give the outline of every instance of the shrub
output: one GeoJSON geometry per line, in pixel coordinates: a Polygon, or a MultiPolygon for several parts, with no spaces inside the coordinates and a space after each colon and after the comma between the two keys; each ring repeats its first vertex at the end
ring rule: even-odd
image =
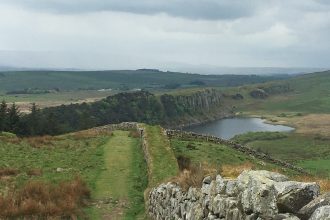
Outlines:
{"type": "Polygon", "coordinates": [[[26,172],[28,174],[26,175],[33,176],[41,176],[43,172],[42,173],[42,169],[40,169],[34,168],[36,169],[31,169],[26,172]]]}
{"type": "Polygon", "coordinates": [[[243,164],[237,165],[223,165],[221,168],[221,172],[220,172],[222,176],[231,178],[235,178],[239,176],[244,170],[252,170],[254,167],[255,166],[251,163],[248,162],[243,164]]]}
{"type": "Polygon", "coordinates": [[[35,148],[39,148],[43,146],[46,146],[53,145],[53,139],[54,141],[56,137],[48,136],[37,136],[35,137],[29,137],[24,139],[28,142],[28,144],[31,146],[35,148]]]}
{"type": "Polygon", "coordinates": [[[131,132],[130,130],[129,137],[137,138],[140,138],[140,133],[138,131],[134,130],[132,130],[131,132]]]}
{"type": "Polygon", "coordinates": [[[179,176],[176,177],[172,179],[172,181],[178,183],[181,187],[182,189],[186,191],[191,187],[201,187],[203,179],[207,176],[211,176],[216,177],[214,176],[218,173],[218,169],[215,167],[211,166],[207,164],[202,164],[198,165],[192,164],[194,165],[190,165],[189,169],[185,169],[180,172],[179,176]]]}
{"type": "Polygon", "coordinates": [[[186,148],[190,150],[195,150],[196,148],[196,146],[194,144],[190,143],[188,144],[187,144],[186,148]]]}
{"type": "Polygon", "coordinates": [[[0,168],[0,177],[5,176],[14,176],[18,174],[19,172],[19,170],[12,168],[0,168]]]}
{"type": "Polygon", "coordinates": [[[179,166],[180,171],[182,171],[186,169],[187,170],[189,170],[191,167],[191,159],[182,155],[180,155],[177,157],[177,161],[179,166]]]}
{"type": "Polygon", "coordinates": [[[86,205],[86,201],[90,196],[90,192],[83,181],[79,177],[71,181],[59,183],[58,185],[42,182],[32,181],[27,183],[20,189],[11,191],[4,197],[0,197],[0,219],[15,218],[47,219],[59,217],[60,218],[69,218],[74,219],[77,217],[83,217],[82,207],[86,205]]]}

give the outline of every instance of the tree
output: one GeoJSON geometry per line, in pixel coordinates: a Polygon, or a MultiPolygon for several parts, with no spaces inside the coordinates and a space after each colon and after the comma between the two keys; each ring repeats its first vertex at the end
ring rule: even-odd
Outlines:
{"type": "Polygon", "coordinates": [[[7,113],[7,105],[5,101],[3,100],[0,106],[0,132],[5,131],[6,127],[7,113]]]}
{"type": "Polygon", "coordinates": [[[30,111],[31,109],[31,112],[28,117],[28,126],[30,135],[36,135],[40,133],[40,119],[39,110],[36,105],[37,104],[33,103],[32,104],[30,111]]]}
{"type": "Polygon", "coordinates": [[[8,111],[8,118],[7,122],[8,130],[10,132],[16,133],[15,132],[20,128],[18,127],[20,119],[20,115],[18,107],[17,107],[14,102],[8,111]]]}

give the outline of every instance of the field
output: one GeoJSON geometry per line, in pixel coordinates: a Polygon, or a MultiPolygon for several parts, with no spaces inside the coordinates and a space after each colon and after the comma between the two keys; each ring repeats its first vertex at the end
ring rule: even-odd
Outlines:
{"type": "Polygon", "coordinates": [[[54,93],[36,94],[18,94],[12,95],[0,94],[0,101],[4,100],[9,103],[15,103],[20,109],[20,111],[25,113],[29,112],[31,107],[31,103],[35,103],[40,108],[42,108],[63,105],[61,104],[67,105],[73,103],[93,102],[114,94],[119,91],[108,91],[86,90],[77,90],[75,91],[63,91],[54,93]]]}
{"type": "Polygon", "coordinates": [[[69,216],[87,217],[91,219],[145,219],[144,192],[148,187],[152,187],[179,174],[178,165],[167,138],[162,132],[160,126],[142,125],[145,131],[149,160],[147,165],[142,150],[139,133],[135,131],[124,131],[118,130],[111,132],[101,132],[94,129],[53,137],[49,136],[28,138],[17,138],[14,134],[2,133],[0,139],[0,207],[7,212],[0,211],[0,217],[18,217],[22,216],[56,217],[56,213],[65,213],[69,216]],[[37,208],[31,210],[23,205],[28,201],[23,201],[22,205],[14,209],[6,206],[9,200],[9,195],[18,196],[28,190],[37,190],[46,192],[48,202],[43,201],[47,198],[29,198],[37,208]],[[61,186],[70,186],[71,191],[76,193],[80,184],[82,189],[78,191],[85,194],[77,195],[77,199],[73,202],[61,194],[61,186]],[[51,204],[63,203],[70,207],[63,207],[55,213],[48,204],[55,198],[60,198],[51,204]],[[30,210],[28,214],[21,210],[30,210]]]}
{"type": "Polygon", "coordinates": [[[144,214],[143,192],[147,185],[146,166],[138,139],[129,135],[129,132],[117,131],[113,133],[105,133],[101,135],[90,130],[61,136],[51,137],[46,137],[26,138],[22,139],[6,135],[1,137],[0,150],[0,171],[3,171],[0,177],[0,195],[7,195],[13,191],[19,190],[38,180],[44,188],[48,184],[62,184],[63,181],[73,181],[75,177],[80,178],[87,184],[91,196],[86,206],[76,205],[75,210],[80,210],[79,213],[85,209],[85,214],[93,219],[99,219],[100,215],[105,220],[111,214],[121,216],[125,219],[134,219],[144,214]]]}
{"type": "Polygon", "coordinates": [[[314,175],[326,177],[330,177],[329,167],[330,143],[330,139],[325,139],[319,136],[315,136],[311,135],[294,133],[279,135],[276,136],[279,138],[268,139],[273,134],[265,131],[260,133],[250,133],[237,136],[233,138],[239,142],[247,144],[250,147],[268,154],[276,158],[279,158],[302,167],[309,171],[314,175]]]}
{"type": "Polygon", "coordinates": [[[231,177],[235,177],[240,174],[243,170],[248,169],[259,169],[272,170],[283,173],[290,176],[297,175],[298,173],[270,163],[263,161],[242,153],[235,150],[227,146],[201,141],[188,141],[176,139],[172,139],[171,144],[172,148],[176,155],[178,157],[182,156],[190,159],[192,164],[194,164],[198,166],[202,165],[207,167],[211,167],[221,172],[223,176],[231,177]]]}
{"type": "Polygon", "coordinates": [[[120,89],[122,90],[138,88],[143,89],[149,89],[156,88],[167,89],[203,86],[220,86],[224,87],[231,86],[235,86],[260,82],[264,82],[277,79],[284,79],[289,77],[287,75],[273,76],[239,75],[204,75],[175,72],[164,72],[157,70],[142,69],[140,70],[120,70],[98,71],[28,71],[6,72],[0,72],[0,84],[1,92],[8,92],[29,89],[39,89],[50,90],[57,89],[61,91],[85,90],[112,89],[120,89]]]}

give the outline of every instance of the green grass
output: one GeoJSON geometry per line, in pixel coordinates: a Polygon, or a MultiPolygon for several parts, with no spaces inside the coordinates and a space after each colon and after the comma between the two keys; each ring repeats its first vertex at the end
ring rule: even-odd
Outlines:
{"type": "Polygon", "coordinates": [[[171,145],[174,152],[177,157],[181,155],[188,157],[192,160],[192,162],[197,164],[206,162],[213,165],[220,166],[224,164],[242,164],[248,161],[251,161],[251,158],[242,153],[239,152],[224,145],[213,144],[211,143],[199,141],[185,141],[177,139],[171,139],[171,145]]]}
{"type": "Polygon", "coordinates": [[[330,177],[330,158],[326,159],[321,159],[309,160],[301,161],[297,164],[300,166],[311,171],[312,173],[316,175],[320,175],[330,177]]]}
{"type": "Polygon", "coordinates": [[[76,90],[72,91],[62,91],[54,93],[38,94],[18,94],[12,95],[0,94],[0,100],[5,100],[8,102],[27,102],[29,103],[34,102],[38,103],[40,102],[44,103],[45,102],[49,102],[49,104],[53,104],[58,102],[62,103],[69,102],[67,103],[91,99],[98,99],[106,97],[118,92],[119,91],[105,91],[103,92],[95,90],[76,90]]]}
{"type": "MultiPolygon", "coordinates": [[[[326,139],[321,139],[317,137],[310,135],[305,135],[293,133],[288,134],[288,136],[284,138],[275,139],[271,140],[263,140],[253,139],[253,137],[258,137],[252,133],[247,133],[249,134],[244,134],[237,137],[236,140],[249,140],[247,144],[248,146],[266,153],[276,158],[282,159],[289,162],[293,163],[306,169],[318,175],[322,175],[327,174],[327,176],[330,176],[329,168],[330,166],[330,162],[329,158],[330,152],[330,140],[326,139]]],[[[271,137],[274,134],[270,134],[271,137]]]]}
{"type": "Polygon", "coordinates": [[[226,91],[230,93],[241,93],[245,98],[244,100],[233,104],[237,106],[237,111],[260,113],[272,113],[277,114],[283,112],[320,113],[330,113],[330,70],[325,72],[306,74],[289,79],[276,82],[268,82],[257,85],[251,85],[233,88],[226,91]],[[250,97],[249,92],[257,88],[267,88],[277,84],[288,85],[292,91],[276,94],[271,94],[268,98],[260,100],[250,97]]]}
{"type": "Polygon", "coordinates": [[[276,140],[284,138],[286,138],[290,135],[288,133],[280,132],[248,132],[248,133],[241,135],[237,135],[231,139],[242,144],[245,144],[252,141],[261,140],[259,141],[266,140],[276,140]]]}
{"type": "Polygon", "coordinates": [[[144,191],[148,184],[147,169],[139,139],[133,137],[129,137],[129,132],[125,131],[115,131],[113,136],[99,135],[91,135],[83,132],[76,135],[75,133],[55,137],[29,138],[19,139],[12,135],[4,134],[0,135],[0,168],[8,167],[18,169],[20,174],[5,181],[0,180],[0,194],[4,193],[9,187],[20,187],[28,181],[33,180],[41,180],[47,182],[57,183],[66,180],[71,180],[78,175],[86,182],[92,193],[92,200],[95,201],[111,198],[110,205],[99,209],[94,205],[85,209],[90,219],[100,219],[104,211],[111,215],[112,208],[116,206],[116,201],[125,200],[127,207],[120,208],[123,213],[123,219],[144,219],[144,191]],[[26,173],[34,169],[42,169],[42,176],[30,176],[26,173]],[[59,172],[56,169],[61,168],[59,172]]]}
{"type": "Polygon", "coordinates": [[[102,136],[76,139],[75,137],[68,135],[64,135],[52,139],[50,143],[39,145],[41,146],[35,147],[31,146],[25,138],[21,140],[14,138],[11,141],[7,139],[0,139],[0,167],[10,167],[18,169],[20,173],[15,179],[15,185],[20,186],[28,180],[43,180],[56,183],[65,180],[69,180],[78,175],[82,176],[89,186],[90,188],[94,188],[94,184],[98,171],[101,170],[103,150],[101,146],[106,141],[107,137],[102,136]],[[32,169],[41,169],[44,174],[41,176],[34,176],[30,177],[25,173],[32,169]],[[57,168],[61,168],[64,170],[57,173],[57,168]]]}
{"type": "Polygon", "coordinates": [[[204,141],[191,141],[175,139],[171,139],[171,145],[173,150],[176,156],[184,156],[190,158],[193,164],[206,164],[219,169],[224,165],[232,165],[234,166],[246,164],[251,164],[254,168],[258,169],[273,170],[281,170],[287,174],[292,176],[296,172],[291,171],[270,163],[256,159],[233,149],[224,145],[219,144],[215,144],[204,141]]]}
{"type": "Polygon", "coordinates": [[[171,148],[170,143],[166,136],[163,134],[160,126],[153,126],[145,125],[145,130],[147,137],[148,145],[148,149],[150,156],[151,163],[149,166],[149,187],[152,187],[178,174],[179,170],[176,158],[171,148]]]}
{"type": "MultiPolygon", "coordinates": [[[[139,216],[143,216],[144,212],[144,191],[147,186],[147,178],[146,165],[138,139],[130,137],[128,137],[129,132],[125,131],[115,131],[113,136],[104,146],[104,159],[105,163],[101,173],[97,178],[95,192],[93,197],[96,199],[105,199],[110,198],[114,201],[129,203],[129,208],[122,208],[121,212],[124,212],[124,219],[135,219],[139,216]]],[[[97,211],[101,212],[97,214],[94,214],[98,212],[94,210],[92,218],[97,220],[97,216],[106,215],[113,211],[113,207],[109,206],[97,211]]]]}

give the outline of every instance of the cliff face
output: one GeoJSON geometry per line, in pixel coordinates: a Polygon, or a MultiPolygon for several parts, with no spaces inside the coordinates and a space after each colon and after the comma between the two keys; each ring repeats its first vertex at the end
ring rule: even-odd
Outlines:
{"type": "Polygon", "coordinates": [[[198,188],[191,187],[187,192],[182,190],[176,183],[172,183],[162,184],[156,188],[152,189],[149,195],[148,206],[149,215],[153,219],[172,219],[219,220],[268,220],[272,219],[291,220],[308,219],[313,220],[330,218],[330,208],[329,204],[330,200],[322,196],[318,197],[320,192],[320,187],[315,183],[306,183],[291,181],[285,176],[277,173],[266,171],[245,171],[236,179],[227,179],[223,178],[219,175],[214,179],[207,177],[202,181],[202,187],[198,188]]]}
{"type": "Polygon", "coordinates": [[[224,98],[222,93],[214,89],[205,89],[207,90],[199,91],[195,92],[188,95],[176,95],[176,96],[165,94],[160,97],[161,103],[164,109],[166,119],[164,124],[181,125],[194,124],[227,116],[231,114],[231,109],[224,104],[224,98]]]}
{"type": "Polygon", "coordinates": [[[208,89],[203,91],[199,91],[190,95],[185,96],[183,95],[176,96],[176,101],[186,109],[188,109],[194,111],[210,111],[215,108],[221,106],[223,99],[222,94],[216,90],[212,89],[210,90],[208,89]]]}

